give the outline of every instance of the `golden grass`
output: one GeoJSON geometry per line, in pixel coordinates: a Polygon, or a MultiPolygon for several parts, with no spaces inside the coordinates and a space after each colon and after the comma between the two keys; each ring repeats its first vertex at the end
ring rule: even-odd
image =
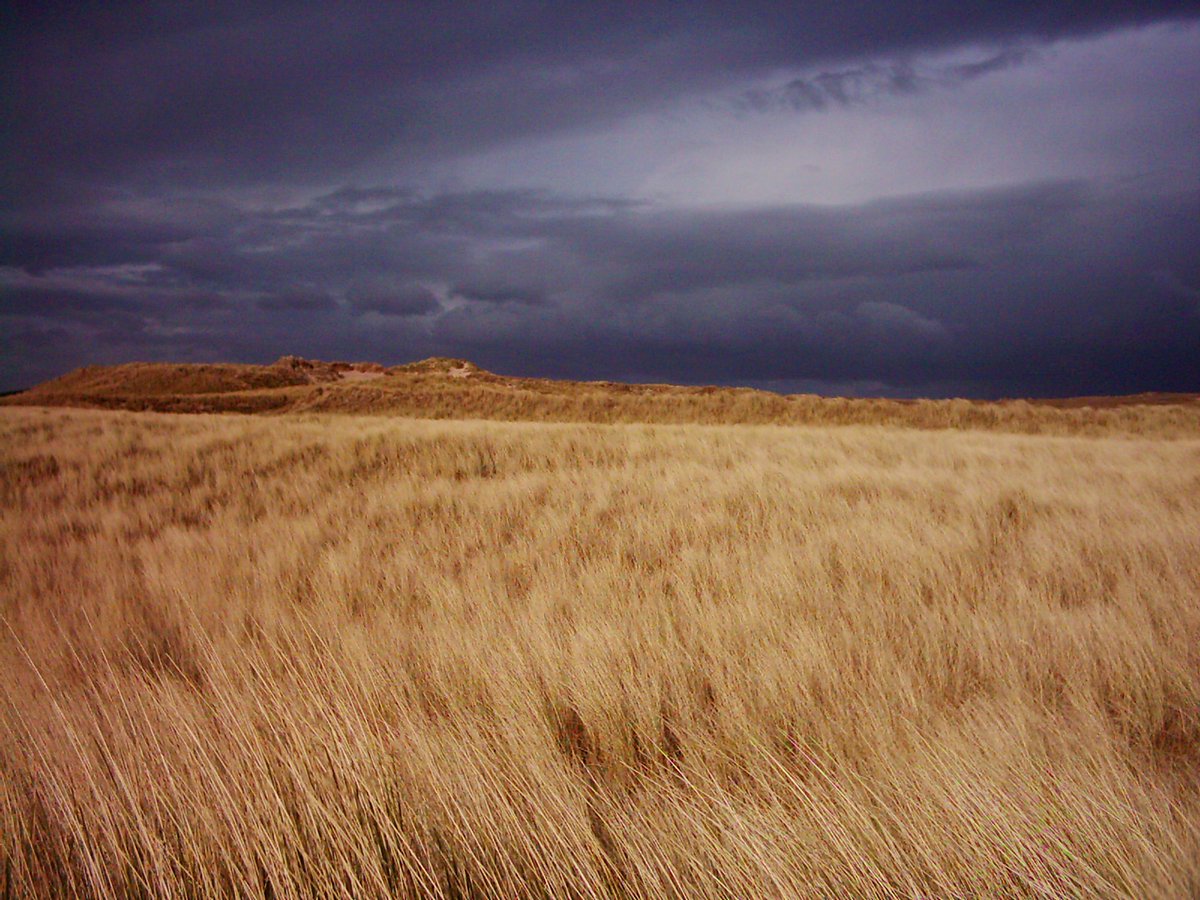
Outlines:
{"type": "Polygon", "coordinates": [[[1045,401],[1009,400],[998,401],[857,399],[781,394],[753,389],[565,381],[495,375],[462,360],[435,358],[388,369],[369,363],[330,363],[287,357],[270,366],[140,363],[82,368],[21,394],[0,399],[2,405],[68,406],[185,413],[298,413],[380,414],[435,419],[478,419],[616,424],[620,423],[794,425],[886,425],[933,430],[951,428],[1039,434],[1129,435],[1200,438],[1200,394],[1152,394],[1045,401]]]}
{"type": "Polygon", "coordinates": [[[1190,897],[1200,885],[1200,441],[1032,436],[872,427],[816,428],[510,424],[321,416],[215,417],[0,408],[0,848],[4,896],[983,897],[1190,897]]]}

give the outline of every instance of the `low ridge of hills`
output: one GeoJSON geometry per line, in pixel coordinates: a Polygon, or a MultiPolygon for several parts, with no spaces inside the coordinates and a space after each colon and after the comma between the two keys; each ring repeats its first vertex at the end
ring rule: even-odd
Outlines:
{"type": "Polygon", "coordinates": [[[755,389],[572,381],[502,376],[487,371],[466,360],[437,357],[387,368],[377,363],[329,362],[286,356],[269,365],[140,363],[85,367],[1,400],[4,405],[66,406],[187,413],[326,413],[383,414],[427,418],[482,418],[543,421],[738,424],[887,424],[926,428],[983,428],[991,430],[1055,433],[1124,432],[1200,437],[1200,394],[1141,394],[1133,396],[1001,401],[854,399],[779,394],[755,389]]]}

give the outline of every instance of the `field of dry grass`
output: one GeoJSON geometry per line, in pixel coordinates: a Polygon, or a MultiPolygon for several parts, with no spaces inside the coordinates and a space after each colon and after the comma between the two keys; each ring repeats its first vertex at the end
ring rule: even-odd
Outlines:
{"type": "Polygon", "coordinates": [[[425,421],[355,416],[244,417],[11,408],[0,410],[0,842],[4,896],[975,897],[1192,897],[1200,886],[1200,440],[1030,435],[876,427],[730,427],[425,421]]]}

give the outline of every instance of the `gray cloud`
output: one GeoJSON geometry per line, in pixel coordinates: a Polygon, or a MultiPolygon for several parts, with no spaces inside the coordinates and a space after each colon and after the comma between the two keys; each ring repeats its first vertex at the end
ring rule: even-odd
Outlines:
{"type": "Polygon", "coordinates": [[[264,323],[257,341],[245,344],[246,315],[319,312],[332,318],[318,353],[363,356],[363,348],[378,347],[384,362],[401,361],[400,353],[454,352],[506,371],[582,376],[788,384],[875,383],[894,393],[923,393],[942,385],[982,395],[1090,392],[1155,387],[1183,389],[1200,377],[1194,349],[1200,342],[1194,299],[1177,285],[1200,282],[1194,247],[1200,243],[1200,194],[1155,194],[1077,183],[1051,183],[1014,189],[918,196],[838,208],[794,206],[765,209],[686,211],[615,204],[602,214],[584,215],[563,197],[410,194],[402,212],[383,216],[373,203],[344,214],[343,227],[327,233],[318,205],[283,215],[245,211],[245,231],[260,240],[200,269],[171,245],[138,277],[82,267],[17,278],[0,299],[0,313],[46,329],[117,322],[133,345],[159,347],[176,329],[191,328],[212,346],[265,360],[296,349],[297,331],[264,323]],[[317,276],[309,287],[262,297],[242,289],[294,270],[317,276]],[[390,344],[355,323],[368,311],[396,320],[390,344]],[[164,304],[146,281],[176,285],[173,296],[198,299],[164,304]],[[429,284],[441,284],[465,305],[443,310],[429,284]],[[395,220],[431,222],[417,232],[394,231],[395,220]],[[381,233],[395,246],[392,256],[376,257],[381,233]],[[349,307],[341,313],[329,297],[344,292],[349,307]],[[403,324],[432,321],[431,330],[403,324]]]}
{"type": "Polygon", "coordinates": [[[856,313],[860,319],[877,329],[882,335],[890,336],[905,335],[926,340],[941,340],[949,338],[949,330],[939,321],[922,315],[905,306],[885,301],[865,301],[857,307],[856,313]]]}
{"type": "Polygon", "coordinates": [[[260,309],[276,311],[319,312],[336,310],[337,305],[330,294],[324,290],[305,288],[291,288],[259,299],[256,304],[260,309]]]}
{"type": "Polygon", "coordinates": [[[1195,2],[1106,2],[1015,7],[999,2],[894,4],[871,0],[845,13],[805,4],[626,4],[378,5],[136,4],[16,4],[0,39],[6,139],[0,146],[0,331],[5,337],[0,387],[20,386],[78,364],[136,358],[268,360],[286,353],[395,362],[433,353],[468,356],[497,370],[563,376],[745,383],[892,393],[1058,394],[1197,387],[1198,173],[1194,67],[1180,64],[1190,30],[1161,65],[1152,55],[1164,37],[1131,35],[1104,52],[1141,53],[1139,66],[1110,77],[1110,57],[1075,54],[1072,83],[1054,86],[1056,42],[1140,24],[1197,18],[1195,2]],[[712,146],[735,196],[746,181],[764,178],[769,199],[786,158],[738,166],[736,132],[773,118],[800,128],[857,116],[845,132],[831,131],[814,173],[835,169],[847,195],[896,197],[832,205],[775,201],[686,208],[655,198],[653,175],[679,165],[686,192],[709,172],[685,167],[696,145],[712,146]],[[908,152],[961,188],[913,195],[901,178],[875,194],[860,190],[859,151],[892,152],[881,121],[910,106],[908,152]],[[921,140],[933,100],[967,123],[1013,132],[1061,157],[1047,169],[1006,168],[1008,151],[943,128],[941,143],[921,140]],[[620,126],[633,142],[624,190],[599,188],[613,142],[589,145],[571,166],[527,151],[595,140],[620,126]],[[732,98],[761,115],[735,117],[723,106],[720,133],[674,131],[676,118],[714,98],[732,98]],[[1070,152],[1029,113],[1053,86],[1043,119],[1080,118],[1070,152]],[[507,179],[485,172],[481,160],[509,147],[507,179]],[[956,174],[953,163],[966,157],[987,178],[956,174]],[[1029,91],[998,100],[995,92],[1019,80],[1029,91]],[[954,109],[969,103],[992,104],[977,118],[954,109]]]}
{"type": "Polygon", "coordinates": [[[139,304],[132,298],[110,293],[38,285],[0,286],[0,316],[38,316],[53,320],[88,319],[111,315],[118,311],[135,309],[139,304]]]}
{"type": "Polygon", "coordinates": [[[417,284],[398,284],[378,280],[353,284],[347,292],[347,299],[353,311],[359,313],[373,312],[386,316],[409,317],[429,314],[440,308],[436,295],[425,286],[417,284]]]}
{"type": "Polygon", "coordinates": [[[1036,58],[1037,54],[1032,48],[1025,46],[1014,46],[1005,48],[983,58],[949,66],[941,70],[942,77],[953,83],[964,83],[1023,64],[1036,58]]]}
{"type": "Polygon", "coordinates": [[[759,112],[787,109],[804,112],[869,104],[884,98],[916,94],[935,89],[954,88],[994,73],[1015,67],[1037,57],[1030,47],[1008,47],[971,61],[933,66],[918,66],[908,61],[896,61],[884,64],[873,62],[853,67],[819,72],[806,77],[796,78],[777,88],[756,88],[743,92],[735,101],[735,107],[759,112]]]}
{"type": "Polygon", "coordinates": [[[506,304],[511,303],[535,306],[545,305],[546,300],[543,294],[536,289],[511,286],[503,283],[493,284],[472,283],[456,285],[452,291],[453,296],[467,301],[494,304],[506,304]]]}
{"type": "MultiPolygon", "coordinates": [[[[733,77],[761,75],[783,67],[899,55],[973,43],[1053,39],[1170,17],[1195,16],[1197,5],[1186,0],[1014,6],[1010,3],[937,0],[899,5],[873,0],[837,16],[818,6],[773,2],[681,6],[663,1],[636,5],[513,3],[482,10],[477,4],[417,3],[396,7],[350,2],[332,10],[324,4],[183,4],[177,11],[149,2],[121,7],[16,3],[0,44],[9,136],[3,154],[9,196],[29,202],[101,175],[150,184],[298,180],[312,183],[390,147],[430,159],[524,137],[599,124],[718,86],[733,77]]],[[[851,89],[833,82],[821,88],[823,96],[851,89]]],[[[902,85],[903,72],[888,75],[902,85]]]]}
{"type": "Polygon", "coordinates": [[[778,89],[754,89],[744,92],[739,99],[739,106],[757,111],[763,111],[788,108],[798,111],[818,111],[833,107],[843,107],[867,103],[881,97],[915,93],[925,88],[930,79],[920,74],[908,63],[893,63],[888,65],[873,64],[844,70],[821,72],[809,77],[793,79],[778,89]]]}

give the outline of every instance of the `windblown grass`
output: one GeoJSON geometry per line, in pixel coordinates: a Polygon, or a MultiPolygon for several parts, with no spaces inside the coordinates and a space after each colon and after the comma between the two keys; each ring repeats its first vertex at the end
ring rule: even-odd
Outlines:
{"type": "Polygon", "coordinates": [[[25,408],[0,411],[0,889],[18,896],[189,896],[1190,897],[1200,886],[1200,441],[1014,435],[869,427],[815,428],[511,424],[323,416],[205,417],[25,408]]]}

